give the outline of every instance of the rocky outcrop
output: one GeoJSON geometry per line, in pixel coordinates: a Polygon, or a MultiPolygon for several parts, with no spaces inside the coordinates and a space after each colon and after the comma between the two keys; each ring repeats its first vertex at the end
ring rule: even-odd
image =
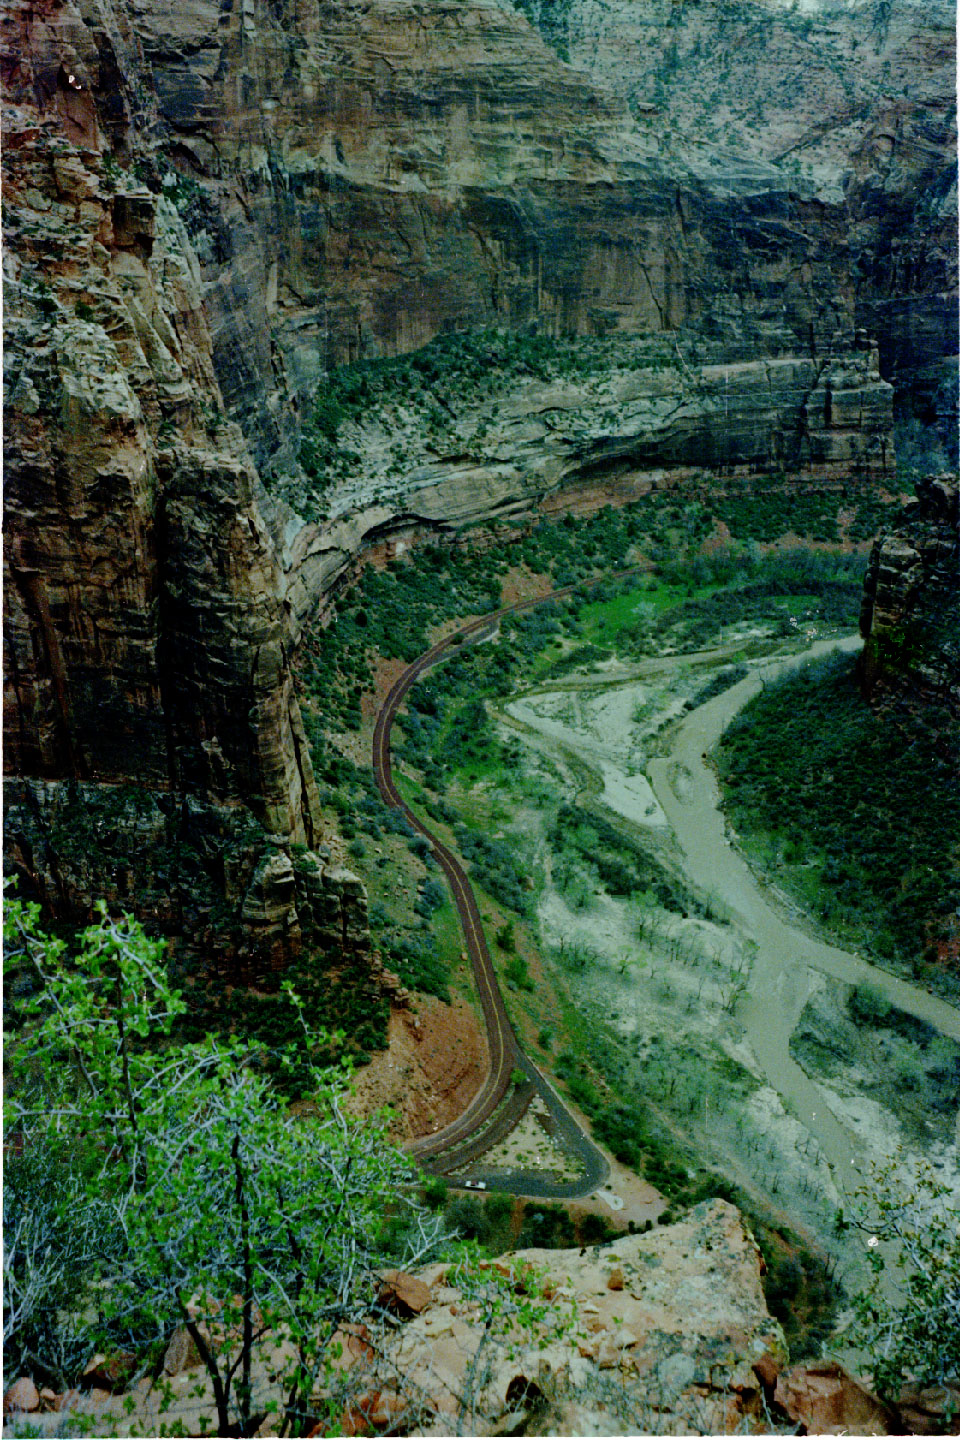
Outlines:
{"type": "Polygon", "coordinates": [[[760,1283],[761,1263],[758,1249],[734,1207],[720,1200],[699,1205],[677,1224],[644,1236],[625,1237],[588,1251],[523,1250],[496,1267],[517,1277],[533,1266],[533,1318],[501,1352],[494,1341],[488,1365],[476,1366],[486,1310],[441,1267],[421,1273],[432,1289],[432,1303],[404,1326],[390,1357],[405,1375],[416,1377],[440,1422],[478,1434],[497,1433],[511,1416],[515,1433],[536,1414],[545,1434],[730,1433],[746,1415],[762,1413],[762,1373],[770,1361],[775,1373],[786,1357],[781,1331],[767,1312],[760,1283]],[[469,1396],[473,1415],[464,1412],[463,1397],[469,1396]],[[547,1301],[538,1319],[535,1314],[537,1300],[547,1301]]]}
{"type": "MultiPolygon", "coordinates": [[[[441,438],[432,431],[424,407],[410,401],[388,409],[372,404],[363,420],[344,426],[343,442],[354,458],[346,474],[323,490],[322,502],[331,517],[325,524],[277,530],[293,614],[304,617],[363,549],[383,540],[423,531],[449,534],[490,518],[514,519],[561,506],[577,490],[590,489],[624,500],[664,486],[695,481],[717,487],[743,475],[771,485],[853,483],[867,490],[893,484],[892,389],[879,377],[877,352],[864,338],[846,354],[810,358],[721,359],[722,346],[635,341],[610,346],[608,359],[593,376],[554,380],[514,379],[485,396],[458,395],[455,380],[440,394],[448,427],[441,438]],[[401,469],[394,461],[399,446],[406,457],[401,469]]],[[[291,505],[308,492],[301,482],[279,487],[291,505]]]]}
{"type": "Polygon", "coordinates": [[[826,1435],[835,1434],[884,1435],[898,1433],[893,1413],[862,1385],[845,1373],[835,1360],[798,1365],[777,1379],[775,1391],[776,1404],[796,1423],[800,1424],[808,1434],[826,1435]]]}
{"type": "Polygon", "coordinates": [[[523,0],[541,30],[574,64],[626,95],[643,135],[656,135],[677,173],[693,173],[712,194],[753,198],[786,186],[815,205],[844,211],[851,271],[857,274],[856,322],[879,342],[882,375],[897,387],[905,410],[931,419],[939,411],[944,439],[955,456],[957,320],[955,7],[951,0],[829,0],[801,6],[758,0],[728,0],[722,5],[661,0],[523,0]]]}
{"type": "MultiPolygon", "coordinates": [[[[339,1337],[342,1352],[324,1385],[338,1381],[343,1405],[338,1428],[349,1436],[390,1428],[408,1434],[730,1434],[764,1416],[763,1404],[786,1357],[782,1333],[766,1309],[760,1284],[761,1258],[737,1211],[723,1201],[702,1203],[673,1226],[585,1251],[531,1250],[459,1272],[449,1265],[433,1265],[415,1275],[385,1271],[378,1292],[392,1320],[383,1328],[372,1313],[367,1323],[345,1326],[339,1337]]],[[[171,1376],[164,1421],[201,1434],[201,1418],[212,1411],[201,1370],[182,1347],[187,1369],[171,1376]]],[[[149,1434],[157,1416],[156,1383],[146,1379],[129,1396],[87,1405],[75,1395],[69,1410],[93,1410],[103,1423],[129,1399],[138,1426],[149,1434]]],[[[270,1353],[254,1366],[253,1385],[265,1405],[272,1395],[270,1353]]]]}
{"type": "Polygon", "coordinates": [[[891,531],[881,536],[872,548],[859,624],[865,643],[860,665],[861,680],[867,697],[877,702],[892,696],[938,699],[960,714],[960,503],[956,478],[943,476],[918,482],[914,499],[908,502],[891,531]]]}

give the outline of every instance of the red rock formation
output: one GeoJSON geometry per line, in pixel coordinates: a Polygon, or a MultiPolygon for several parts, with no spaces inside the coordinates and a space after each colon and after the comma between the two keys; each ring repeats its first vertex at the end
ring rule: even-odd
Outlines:
{"type": "Polygon", "coordinates": [[[224,903],[233,907],[232,937],[212,947],[248,953],[254,968],[278,965],[301,938],[292,889],[266,885],[289,845],[312,846],[320,837],[319,804],[291,678],[292,636],[279,566],[255,499],[257,476],[237,427],[225,419],[194,248],[174,205],[120,166],[108,143],[138,144],[139,54],[131,33],[88,26],[73,7],[4,7],[6,345],[4,707],[8,858],[62,918],[82,919],[100,893],[199,941],[224,903]],[[249,919],[251,884],[259,898],[256,926],[249,919]],[[116,67],[125,41],[126,74],[116,67]]]}
{"type": "Polygon", "coordinates": [[[841,1434],[882,1435],[896,1433],[892,1414],[862,1385],[848,1375],[835,1361],[799,1364],[778,1378],[774,1398],[791,1420],[802,1425],[806,1433],[821,1435],[841,1434]]]}

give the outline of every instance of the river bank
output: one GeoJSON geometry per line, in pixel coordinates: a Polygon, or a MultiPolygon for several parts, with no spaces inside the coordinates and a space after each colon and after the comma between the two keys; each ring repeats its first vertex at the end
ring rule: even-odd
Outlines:
{"type": "Polygon", "coordinates": [[[852,987],[869,983],[899,1012],[927,1023],[950,1040],[960,1040],[960,1015],[942,1000],[817,937],[808,924],[756,878],[727,836],[708,752],[735,713],[784,666],[859,643],[854,640],[821,640],[788,654],[754,654],[746,678],[686,713],[693,691],[743,648],[743,637],[724,651],[658,658],[628,671],[617,663],[525,693],[502,708],[501,720],[524,744],[531,774],[570,797],[586,812],[596,808],[657,856],[700,900],[699,913],[674,911],[605,894],[575,895],[557,879],[557,858],[541,833],[542,886],[538,912],[544,946],[576,1001],[614,1026],[633,1054],[635,1077],[677,1127],[684,1116],[703,1158],[784,1213],[792,1225],[831,1251],[850,1280],[860,1271],[863,1239],[837,1241],[832,1223],[847,1194],[878,1165],[899,1165],[904,1183],[921,1155],[931,1159],[943,1177],[957,1179],[956,1132],[906,1133],[895,1111],[856,1086],[856,1069],[848,1063],[840,1073],[809,1073],[791,1053],[791,1039],[812,1002],[845,1011],[852,987]]]}

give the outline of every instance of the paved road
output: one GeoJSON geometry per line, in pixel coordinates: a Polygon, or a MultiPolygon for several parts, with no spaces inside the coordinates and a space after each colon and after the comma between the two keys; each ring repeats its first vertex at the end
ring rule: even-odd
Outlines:
{"type": "MultiPolygon", "coordinates": [[[[545,1104],[553,1130],[584,1167],[580,1180],[564,1184],[547,1182],[534,1172],[516,1171],[507,1176],[475,1167],[471,1176],[519,1194],[548,1198],[577,1198],[591,1193],[605,1182],[609,1164],[520,1045],[507,1014],[486,941],[475,895],[458,857],[423,822],[405,802],[394,784],[390,743],[392,725],[409,689],[423,674],[469,640],[475,643],[492,635],[504,616],[567,596],[580,587],[570,586],[503,608],[471,622],[430,649],[405,670],[392,687],[377,715],[373,739],[373,769],[384,802],[400,809],[410,824],[430,842],[434,856],[446,876],[461,923],[487,1030],[491,1064],[483,1086],[458,1119],[434,1134],[418,1139],[406,1148],[430,1170],[442,1174],[475,1162],[517,1124],[537,1094],[545,1104]],[[512,1070],[520,1069],[528,1076],[528,1084],[511,1088],[512,1070]],[[484,1127],[500,1106],[496,1119],[484,1127]]],[[[646,566],[618,572],[616,579],[643,572],[646,566]]]]}

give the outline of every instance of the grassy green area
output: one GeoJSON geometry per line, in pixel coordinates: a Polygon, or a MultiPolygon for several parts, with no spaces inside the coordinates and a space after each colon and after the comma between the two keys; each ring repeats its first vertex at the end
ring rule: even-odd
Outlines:
{"type": "Polygon", "coordinates": [[[718,750],[718,765],[728,813],[750,849],[776,869],[777,880],[834,931],[946,993],[960,993],[960,967],[956,955],[956,916],[960,893],[960,723],[932,707],[889,706],[879,715],[863,704],[851,656],[838,656],[806,667],[763,690],[728,728],[718,750]]]}

